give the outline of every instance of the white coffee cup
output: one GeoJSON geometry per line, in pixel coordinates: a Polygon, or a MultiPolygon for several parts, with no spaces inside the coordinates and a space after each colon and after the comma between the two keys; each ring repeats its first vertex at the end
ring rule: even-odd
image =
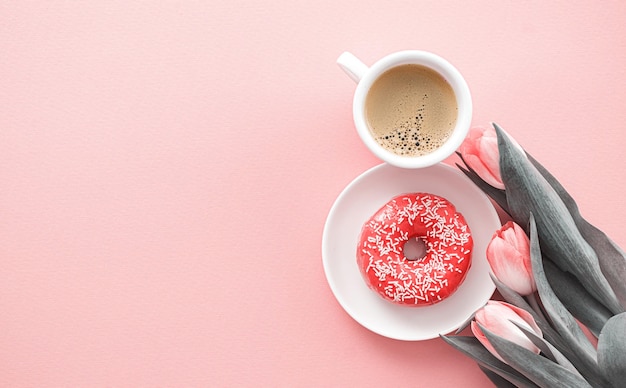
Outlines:
{"type": "Polygon", "coordinates": [[[462,143],[470,128],[472,116],[472,102],[469,87],[459,71],[446,60],[430,52],[414,50],[407,50],[393,53],[384,57],[369,67],[348,51],[341,54],[337,60],[338,65],[358,84],[353,98],[353,115],[355,126],[360,137],[367,147],[380,159],[392,165],[404,168],[423,168],[439,163],[454,153],[462,143]],[[376,80],[384,73],[394,67],[409,64],[415,64],[427,67],[437,72],[449,83],[455,95],[458,109],[456,124],[449,137],[442,146],[427,154],[418,156],[410,156],[400,155],[384,148],[373,136],[369,127],[365,112],[366,98],[370,89],[376,80]]]}

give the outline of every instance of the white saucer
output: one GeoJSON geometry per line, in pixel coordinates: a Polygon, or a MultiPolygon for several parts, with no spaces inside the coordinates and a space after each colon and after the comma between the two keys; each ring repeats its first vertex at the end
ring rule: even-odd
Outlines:
{"type": "Polygon", "coordinates": [[[365,172],[349,184],[337,198],[329,213],[324,229],[322,243],[323,264],[328,283],[337,300],[350,316],[366,328],[385,337],[401,340],[413,341],[430,339],[457,329],[490,299],[495,289],[489,275],[489,267],[485,254],[486,248],[495,231],[501,227],[499,217],[487,196],[459,171],[449,166],[441,164],[422,169],[402,169],[386,164],[382,164],[365,172]],[[384,300],[376,293],[367,287],[356,264],[356,247],[361,229],[366,220],[394,196],[409,192],[426,192],[442,196],[452,202],[464,216],[470,228],[474,241],[473,262],[465,280],[456,292],[444,301],[432,306],[416,308],[396,305],[384,300]]]}

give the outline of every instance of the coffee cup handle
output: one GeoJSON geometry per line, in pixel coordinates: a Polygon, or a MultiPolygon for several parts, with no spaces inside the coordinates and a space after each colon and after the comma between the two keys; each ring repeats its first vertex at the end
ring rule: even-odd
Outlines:
{"type": "Polygon", "coordinates": [[[348,76],[357,83],[359,82],[368,70],[368,67],[354,55],[348,52],[344,52],[337,58],[337,63],[348,76]]]}

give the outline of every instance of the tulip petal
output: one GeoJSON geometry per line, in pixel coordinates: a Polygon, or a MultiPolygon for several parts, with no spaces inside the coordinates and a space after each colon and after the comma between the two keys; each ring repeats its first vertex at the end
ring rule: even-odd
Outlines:
{"type": "Polygon", "coordinates": [[[480,161],[485,170],[484,171],[486,179],[493,186],[500,189],[504,189],[504,185],[500,176],[499,161],[499,155],[497,142],[497,138],[494,136],[482,136],[479,142],[479,149],[480,161]]]}
{"type": "Polygon", "coordinates": [[[583,238],[567,208],[556,192],[526,157],[524,153],[513,144],[505,133],[494,123],[498,135],[500,154],[500,166],[506,188],[508,205],[514,220],[520,225],[527,225],[531,211],[535,216],[542,243],[542,248],[551,259],[563,270],[574,274],[589,291],[612,312],[616,313],[624,311],[601,271],[595,252],[583,238]]]}
{"type": "Polygon", "coordinates": [[[534,292],[534,281],[531,277],[531,273],[528,273],[523,263],[524,259],[516,250],[507,255],[501,254],[502,259],[493,260],[488,260],[492,270],[498,279],[504,282],[518,293],[522,295],[528,295],[534,292]]]}
{"type": "Polygon", "coordinates": [[[523,310],[530,314],[545,337],[552,343],[558,343],[560,339],[558,333],[554,330],[540,313],[533,310],[529,303],[518,293],[496,278],[492,276],[492,279],[498,291],[506,302],[523,310]]]}
{"type": "Polygon", "coordinates": [[[603,329],[600,335],[598,345],[598,366],[608,378],[614,387],[622,386],[626,380],[626,313],[621,313],[611,318],[603,329]]]}
{"type": "Polygon", "coordinates": [[[508,307],[518,316],[518,317],[522,319],[524,323],[516,320],[512,320],[515,322],[519,322],[522,326],[526,327],[530,330],[539,335],[543,334],[538,326],[534,320],[533,316],[527,311],[512,305],[508,307]]]}
{"type": "Polygon", "coordinates": [[[483,163],[483,162],[478,156],[469,154],[465,156],[465,160],[467,164],[473,168],[483,179],[486,182],[495,188],[500,189],[504,189],[504,185],[501,183],[500,179],[495,176],[488,166],[483,163]]]}
{"type": "Polygon", "coordinates": [[[598,256],[600,267],[607,280],[618,298],[623,308],[626,308],[626,278],[626,255],[608,236],[585,220],[580,213],[578,206],[573,198],[553,175],[535,159],[531,155],[527,155],[531,162],[550,184],[554,189],[562,200],[571,214],[578,228],[585,239],[592,247],[598,256]]]}
{"type": "Polygon", "coordinates": [[[503,361],[500,355],[498,354],[497,353],[493,347],[486,338],[482,332],[479,325],[477,325],[476,321],[472,321],[470,326],[472,332],[474,336],[482,345],[485,349],[486,349],[497,358],[502,361],[503,361]]]}
{"type": "Polygon", "coordinates": [[[516,224],[509,221],[500,229],[496,232],[487,247],[486,253],[487,259],[493,272],[497,278],[522,295],[528,295],[532,293],[536,290],[532,272],[530,268],[530,258],[528,246],[528,239],[524,231],[516,224]],[[519,230],[521,234],[517,232],[519,230]]]}
{"type": "Polygon", "coordinates": [[[497,335],[483,327],[482,330],[489,341],[499,353],[503,355],[505,362],[533,382],[542,387],[554,387],[558,386],[575,387],[584,387],[589,388],[592,386],[583,378],[560,365],[548,359],[497,335]]]}
{"type": "Polygon", "coordinates": [[[488,327],[490,331],[534,352],[539,353],[539,349],[514,325],[510,321],[514,321],[541,335],[541,332],[535,323],[531,315],[525,311],[507,303],[498,301],[489,301],[483,308],[476,312],[475,319],[471,327],[474,334],[485,347],[493,353],[496,357],[501,358],[489,342],[481,331],[480,327],[488,327]]]}
{"type": "Polygon", "coordinates": [[[476,361],[481,366],[495,373],[506,380],[518,386],[528,388],[537,386],[514,369],[498,359],[486,350],[476,338],[467,336],[456,336],[452,337],[446,336],[441,336],[442,339],[453,347],[476,361]]]}

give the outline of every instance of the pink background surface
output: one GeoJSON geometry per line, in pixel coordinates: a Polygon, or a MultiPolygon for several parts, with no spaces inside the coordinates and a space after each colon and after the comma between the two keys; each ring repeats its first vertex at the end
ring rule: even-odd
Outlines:
{"type": "Polygon", "coordinates": [[[499,123],[562,181],[577,199],[584,214],[622,245],[626,245],[623,162],[626,143],[626,35],[624,2],[525,2],[522,6],[499,2],[235,1],[89,2],[0,2],[0,338],[0,386],[409,386],[482,386],[489,382],[472,362],[439,340],[403,342],[380,337],[363,328],[341,309],[325,280],[321,257],[321,238],[325,218],[338,193],[357,175],[379,163],[361,143],[351,122],[351,100],[356,85],[334,64],[338,54],[348,49],[368,64],[393,51],[422,48],[444,56],[464,73],[474,96],[474,124],[499,123]]]}

